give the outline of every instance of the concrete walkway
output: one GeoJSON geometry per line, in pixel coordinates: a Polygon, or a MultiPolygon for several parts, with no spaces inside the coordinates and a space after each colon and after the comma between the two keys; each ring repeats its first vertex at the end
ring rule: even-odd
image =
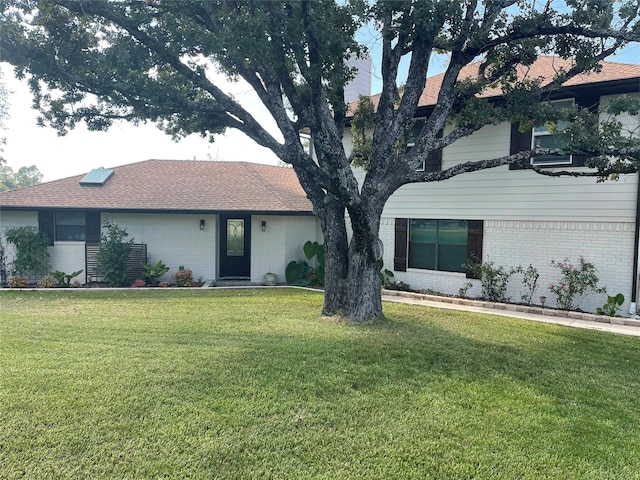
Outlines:
{"type": "MultiPolygon", "coordinates": [[[[576,318],[570,318],[568,314],[572,312],[559,312],[548,308],[549,314],[539,313],[548,309],[537,308],[520,308],[527,311],[519,311],[515,309],[506,309],[504,304],[493,304],[489,302],[475,301],[468,301],[464,303],[453,303],[454,299],[444,297],[440,298],[430,295],[411,294],[405,292],[383,291],[382,299],[384,301],[427,306],[438,308],[457,310],[496,315],[566,326],[640,337],[640,320],[636,320],[625,318],[606,320],[620,323],[605,323],[603,318],[595,315],[574,313],[576,318]],[[592,318],[588,320],[581,317],[592,318]],[[564,316],[556,316],[559,314],[564,316]]],[[[462,301],[460,298],[455,301],[462,301]]]]}

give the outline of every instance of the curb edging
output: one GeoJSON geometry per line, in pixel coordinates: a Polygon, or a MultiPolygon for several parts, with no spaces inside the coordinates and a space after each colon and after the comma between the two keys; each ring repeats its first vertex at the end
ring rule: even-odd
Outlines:
{"type": "Polygon", "coordinates": [[[446,303],[470,306],[480,308],[489,308],[497,310],[501,310],[566,318],[618,325],[623,325],[636,327],[640,327],[640,319],[629,318],[625,317],[612,317],[583,312],[573,311],[561,310],[539,306],[533,306],[495,302],[456,297],[445,297],[436,295],[394,290],[383,289],[382,294],[390,296],[395,296],[442,303],[446,303]]]}

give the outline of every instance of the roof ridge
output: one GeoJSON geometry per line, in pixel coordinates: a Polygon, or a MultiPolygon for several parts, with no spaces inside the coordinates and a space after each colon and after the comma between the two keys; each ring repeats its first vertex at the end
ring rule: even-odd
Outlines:
{"type": "Polygon", "coordinates": [[[279,190],[275,188],[271,182],[266,179],[260,171],[255,166],[259,165],[263,168],[265,166],[270,167],[270,165],[253,163],[251,162],[246,162],[245,167],[249,170],[255,175],[266,188],[269,192],[276,196],[283,206],[290,208],[296,207],[290,202],[285,199],[279,190]]]}

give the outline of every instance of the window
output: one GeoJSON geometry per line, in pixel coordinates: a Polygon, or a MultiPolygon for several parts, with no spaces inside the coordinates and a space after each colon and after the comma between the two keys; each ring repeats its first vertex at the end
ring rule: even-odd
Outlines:
{"type": "Polygon", "coordinates": [[[57,211],[55,214],[55,241],[84,241],[86,238],[86,214],[82,211],[57,211]]]}
{"type": "Polygon", "coordinates": [[[473,272],[465,271],[463,265],[472,259],[482,259],[483,233],[483,220],[440,220],[395,218],[395,227],[394,263],[393,268],[396,272],[406,271],[407,267],[412,268],[457,272],[466,272],[467,278],[473,278],[473,272]]]}
{"type": "Polygon", "coordinates": [[[231,257],[240,256],[240,257],[244,256],[244,240],[245,236],[244,229],[244,219],[227,219],[227,249],[226,255],[231,257]]]}
{"type": "MultiPolygon", "coordinates": [[[[549,131],[547,126],[540,126],[521,132],[519,129],[520,125],[516,122],[511,125],[510,150],[510,154],[515,154],[521,151],[528,151],[537,145],[544,147],[561,147],[557,142],[561,140],[554,137],[549,131]]],[[[566,156],[539,156],[531,159],[531,165],[542,167],[564,166],[580,167],[584,166],[586,157],[578,155],[568,155],[566,156]]],[[[583,96],[576,99],[575,103],[583,107],[587,107],[592,111],[597,111],[599,101],[599,97],[583,96]]],[[[561,100],[553,103],[558,104],[559,108],[566,108],[574,104],[574,100],[561,100]]],[[[518,170],[528,167],[513,163],[509,165],[509,170],[518,170]]],[[[561,122],[558,128],[565,128],[569,123],[561,122]]]]}
{"type": "Polygon", "coordinates": [[[85,241],[88,243],[99,243],[101,231],[101,215],[99,211],[59,210],[60,211],[46,210],[40,210],[38,214],[39,231],[44,233],[49,237],[50,245],[53,246],[55,241],[85,241]]]}
{"type": "MultiPolygon", "coordinates": [[[[441,170],[442,156],[442,150],[432,152],[428,155],[427,159],[420,164],[415,170],[419,171],[436,172],[441,170]]],[[[416,141],[420,134],[425,124],[425,118],[417,118],[413,120],[410,130],[407,135],[407,140],[405,153],[410,151],[415,145],[416,141]]],[[[442,138],[443,133],[442,130],[437,133],[437,138],[442,138]]]]}
{"type": "Polygon", "coordinates": [[[412,268],[456,272],[465,272],[464,265],[467,259],[467,239],[468,222],[464,220],[437,220],[414,219],[410,220],[409,236],[408,267],[412,268]]]}
{"type": "MultiPolygon", "coordinates": [[[[533,127],[531,137],[531,148],[562,148],[566,147],[566,141],[564,144],[562,139],[554,136],[549,130],[549,126],[545,125],[533,127]]],[[[542,155],[531,158],[531,164],[538,166],[567,165],[572,165],[572,155],[542,155]]],[[[558,109],[572,109],[574,104],[572,100],[563,100],[561,101],[552,102],[554,107],[558,109]]],[[[560,132],[565,129],[571,124],[566,121],[559,121],[557,127],[560,132]]]]}

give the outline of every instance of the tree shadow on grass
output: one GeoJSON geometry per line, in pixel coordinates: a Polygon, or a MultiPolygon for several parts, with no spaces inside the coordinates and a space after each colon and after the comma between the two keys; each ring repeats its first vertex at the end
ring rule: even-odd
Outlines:
{"type": "MultiPolygon", "coordinates": [[[[623,454],[640,448],[640,415],[630,408],[640,390],[638,339],[498,317],[421,308],[392,310],[382,323],[357,326],[324,324],[314,335],[265,330],[258,336],[250,333],[233,336],[238,348],[223,358],[224,371],[191,371],[189,384],[232,400],[235,410],[245,415],[242,427],[254,432],[269,419],[279,418],[284,432],[302,424],[315,431],[314,441],[328,438],[351,445],[360,430],[380,449],[385,450],[381,445],[411,435],[417,443],[426,442],[466,462],[478,454],[507,468],[512,464],[498,453],[509,443],[511,461],[531,462],[538,473],[551,463],[584,462],[584,472],[595,470],[622,472],[625,468],[640,468],[636,459],[631,467],[623,454]],[[371,439],[371,431],[383,431],[379,439],[371,439]],[[234,387],[220,387],[233,377],[234,387]]],[[[285,435],[271,440],[289,449],[293,438],[285,435]]]]}
{"type": "MultiPolygon", "coordinates": [[[[39,392],[49,389],[47,398],[56,398],[58,391],[76,391],[71,405],[57,405],[39,414],[49,423],[50,411],[70,409],[69,422],[55,428],[77,433],[74,448],[86,448],[83,459],[96,455],[85,438],[104,437],[127,441],[132,454],[125,453],[123,464],[137,465],[137,454],[156,455],[167,465],[189,459],[226,478],[248,478],[262,467],[266,478],[395,478],[399,472],[413,472],[415,478],[487,478],[497,471],[505,478],[568,478],[622,478],[636,478],[640,469],[640,417],[635,406],[640,385],[639,339],[501,317],[403,305],[385,306],[387,320],[369,325],[340,325],[318,318],[320,299],[317,295],[240,293],[191,294],[168,295],[138,295],[118,300],[124,319],[113,320],[111,309],[104,318],[88,318],[82,310],[87,304],[75,304],[65,312],[65,319],[49,323],[37,340],[27,339],[35,360],[30,367],[45,376],[44,362],[54,374],[38,385],[39,392]],[[102,412],[95,417],[83,410],[102,412]]],[[[62,442],[59,455],[76,463],[83,461],[62,442]]],[[[29,306],[34,312],[52,303],[46,298],[29,306]]]]}

